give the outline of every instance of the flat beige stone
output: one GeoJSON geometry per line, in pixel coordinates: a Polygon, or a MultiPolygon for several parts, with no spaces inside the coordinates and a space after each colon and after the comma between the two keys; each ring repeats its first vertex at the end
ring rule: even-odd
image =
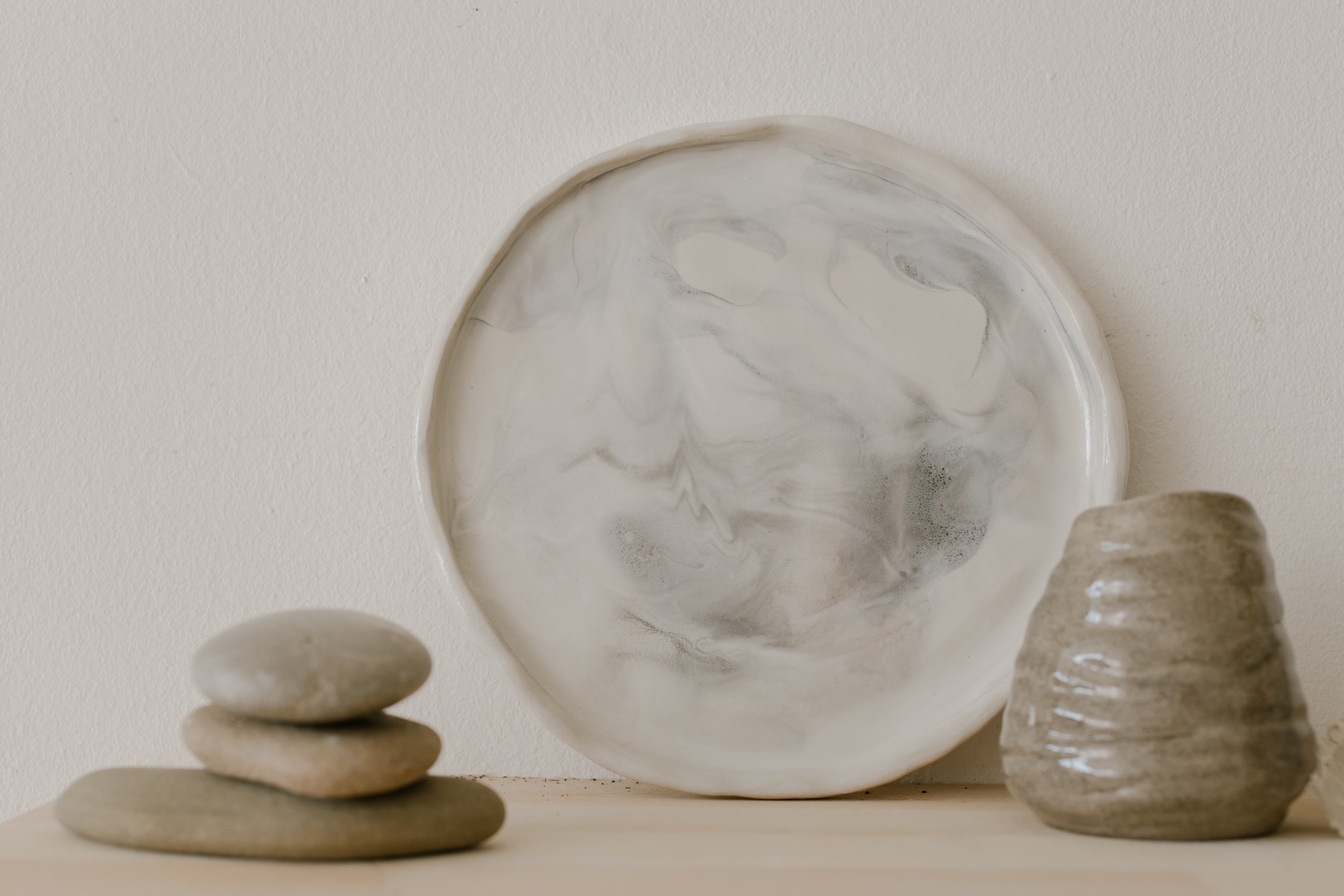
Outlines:
{"type": "Polygon", "coordinates": [[[391,794],[348,800],[316,800],[194,769],[116,768],[93,772],[73,783],[55,804],[57,819],[70,831],[90,839],[121,846],[159,851],[276,859],[363,859],[436,852],[473,846],[492,836],[502,826],[506,812],[501,798],[487,786],[465,778],[431,777],[391,794]]]}
{"type": "Polygon", "coordinates": [[[304,796],[319,798],[348,798],[379,794],[405,787],[424,777],[439,755],[442,741],[432,729],[418,723],[379,712],[358,720],[320,725],[296,725],[248,719],[211,704],[197,709],[184,720],[181,733],[187,746],[211,772],[270,785],[304,796]]]}
{"type": "Polygon", "coordinates": [[[318,608],[282,612],[251,619],[222,632],[203,645],[192,660],[191,675],[198,688],[215,703],[231,711],[256,718],[299,723],[335,722],[356,718],[384,708],[410,695],[426,680],[432,668],[429,652],[411,633],[381,618],[353,611],[318,608]]]}

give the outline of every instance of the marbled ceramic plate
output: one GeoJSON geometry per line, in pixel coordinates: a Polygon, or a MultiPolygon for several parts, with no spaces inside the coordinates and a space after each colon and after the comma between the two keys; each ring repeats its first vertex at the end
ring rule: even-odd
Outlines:
{"type": "Polygon", "coordinates": [[[558,736],[616,773],[691,791],[773,797],[835,794],[887,781],[942,755],[1001,708],[1026,621],[1078,511],[1121,497],[1127,456],[1123,409],[1100,329],[1069,278],[1019,220],[985,189],[955,169],[886,135],[831,119],[781,118],[692,127],[641,141],[591,161],[536,198],[508,229],[456,308],[427,380],[419,421],[419,488],[450,589],[558,736]]]}

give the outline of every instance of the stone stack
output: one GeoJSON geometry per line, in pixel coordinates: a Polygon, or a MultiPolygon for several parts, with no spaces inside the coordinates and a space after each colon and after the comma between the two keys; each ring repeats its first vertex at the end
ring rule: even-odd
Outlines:
{"type": "Polygon", "coordinates": [[[424,646],[408,632],[383,620],[347,610],[301,610],[259,618],[231,628],[206,643],[197,653],[191,667],[193,682],[213,702],[191,713],[183,724],[183,740],[210,772],[262,783],[304,796],[329,799],[368,796],[400,789],[424,777],[439,755],[441,743],[434,731],[413,721],[385,714],[381,710],[409,696],[427,680],[432,662],[424,646]]]}
{"type": "Polygon", "coordinates": [[[424,646],[410,633],[381,619],[352,611],[312,609],[280,613],[252,620],[221,633],[199,649],[192,664],[192,680],[212,702],[191,713],[182,725],[184,741],[207,769],[107,769],[81,778],[57,802],[58,819],[76,834],[119,845],[179,852],[298,859],[369,858],[463,848],[483,841],[502,826],[505,807],[493,790],[469,779],[428,777],[442,744],[432,728],[381,711],[413,693],[428,677],[432,662],[424,646]]]}

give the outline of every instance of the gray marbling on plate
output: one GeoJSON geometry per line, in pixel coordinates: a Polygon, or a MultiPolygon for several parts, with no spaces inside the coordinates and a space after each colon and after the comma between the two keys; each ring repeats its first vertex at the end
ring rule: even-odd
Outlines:
{"type": "Polygon", "coordinates": [[[1307,781],[1314,764],[1313,738],[1295,675],[1263,529],[1252,507],[1240,497],[1222,493],[1188,492],[1149,496],[1086,511],[1075,521],[1063,555],[1032,617],[1017,663],[1002,733],[1003,762],[1010,790],[1050,825],[1083,833],[1132,838],[1186,840],[1257,836],[1274,830],[1307,781]]]}
{"type": "Polygon", "coordinates": [[[1123,415],[1101,334],[1067,277],[1012,214],[967,177],[887,136],[828,119],[780,119],[693,128],[653,138],[592,162],[543,195],[522,215],[469,292],[445,339],[421,410],[421,489],[446,573],[461,602],[560,736],[610,770],[690,791],[761,796],[812,796],[863,788],[930,761],[976,730],[1002,705],[1014,653],[1032,603],[1078,510],[1120,496],[1126,459],[1123,415]]]}

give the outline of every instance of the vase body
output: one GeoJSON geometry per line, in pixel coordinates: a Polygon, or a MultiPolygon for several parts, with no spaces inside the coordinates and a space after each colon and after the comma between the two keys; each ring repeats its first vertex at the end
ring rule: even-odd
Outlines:
{"type": "Polygon", "coordinates": [[[1275,829],[1314,768],[1314,743],[1281,621],[1281,608],[1262,526],[1248,502],[1221,493],[1190,492],[1149,496],[1085,511],[1074,523],[1063,556],[1031,618],[1017,662],[1000,742],[1010,791],[1051,826],[1089,834],[1150,839],[1189,840],[1257,836],[1275,829]]]}

